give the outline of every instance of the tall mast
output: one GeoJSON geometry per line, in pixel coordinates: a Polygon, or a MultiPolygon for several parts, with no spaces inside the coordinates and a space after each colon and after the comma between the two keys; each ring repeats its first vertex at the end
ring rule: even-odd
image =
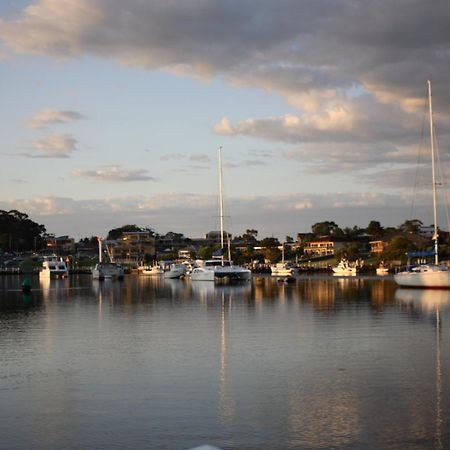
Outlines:
{"type": "Polygon", "coordinates": [[[99,263],[102,263],[102,252],[103,254],[102,247],[102,239],[98,237],[97,236],[98,244],[98,251],[99,263]]]}
{"type": "MultiPolygon", "coordinates": [[[[224,219],[223,196],[223,184],[222,161],[222,147],[219,147],[219,192],[220,214],[220,224],[221,242],[221,246],[223,252],[224,246],[224,219]]],[[[223,260],[223,254],[222,256],[222,262],[223,260]]]]}
{"type": "Polygon", "coordinates": [[[431,81],[429,80],[427,81],[428,87],[429,109],[430,137],[431,145],[432,172],[432,185],[433,209],[434,231],[433,239],[434,241],[435,263],[437,266],[438,262],[438,240],[437,217],[437,211],[436,190],[435,167],[435,160],[434,137],[434,132],[433,117],[432,104],[431,81]]]}

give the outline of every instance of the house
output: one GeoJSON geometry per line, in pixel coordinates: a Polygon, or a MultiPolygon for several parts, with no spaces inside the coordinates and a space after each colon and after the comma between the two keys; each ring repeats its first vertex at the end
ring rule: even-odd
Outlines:
{"type": "Polygon", "coordinates": [[[126,262],[138,262],[149,257],[152,258],[155,256],[155,237],[148,231],[134,231],[132,232],[124,232],[120,238],[116,240],[114,244],[110,246],[110,247],[114,260],[126,262]]]}
{"type": "Polygon", "coordinates": [[[351,243],[342,239],[331,236],[325,236],[318,238],[310,240],[312,241],[304,243],[304,255],[314,257],[321,256],[333,256],[336,252],[338,250],[350,244],[351,243]]]}
{"type": "Polygon", "coordinates": [[[46,240],[47,250],[48,250],[57,255],[70,254],[75,252],[75,243],[74,239],[66,235],[64,236],[58,236],[60,237],[51,236],[47,237],[46,240]]]}

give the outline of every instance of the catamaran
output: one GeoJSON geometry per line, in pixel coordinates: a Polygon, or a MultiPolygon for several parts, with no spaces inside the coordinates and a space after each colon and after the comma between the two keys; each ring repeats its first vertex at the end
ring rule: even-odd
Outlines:
{"type": "Polygon", "coordinates": [[[251,271],[242,267],[237,265],[233,265],[230,255],[230,242],[228,241],[229,260],[224,259],[223,251],[224,247],[224,219],[223,196],[223,184],[222,161],[222,146],[219,149],[219,190],[220,220],[221,248],[216,259],[206,260],[203,265],[199,267],[195,267],[192,271],[191,277],[192,281],[223,281],[227,280],[232,281],[247,281],[251,279],[251,271]]]}

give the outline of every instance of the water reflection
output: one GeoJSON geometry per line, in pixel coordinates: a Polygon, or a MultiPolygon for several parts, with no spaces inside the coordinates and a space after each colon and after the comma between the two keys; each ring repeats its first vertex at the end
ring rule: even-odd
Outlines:
{"type": "Polygon", "coordinates": [[[340,278],[330,276],[298,277],[293,284],[278,283],[271,277],[255,277],[252,283],[228,286],[153,277],[128,276],[123,282],[93,282],[90,277],[73,277],[44,284],[34,279],[30,300],[8,280],[0,283],[2,297],[30,305],[41,299],[41,306],[11,313],[0,310],[0,388],[13,413],[0,420],[0,432],[6,448],[36,448],[36,438],[43,448],[187,448],[207,442],[231,450],[257,448],[285,449],[310,448],[446,448],[447,411],[450,395],[444,380],[450,364],[443,345],[449,337],[442,326],[450,311],[450,292],[397,289],[391,278],[340,278]]]}
{"type": "Polygon", "coordinates": [[[395,296],[396,300],[411,305],[414,309],[419,311],[428,315],[434,315],[435,319],[435,378],[436,400],[435,423],[435,448],[439,449],[443,449],[442,434],[443,415],[442,406],[442,378],[441,355],[442,326],[441,319],[441,313],[450,309],[450,291],[437,289],[397,289],[395,296]]]}

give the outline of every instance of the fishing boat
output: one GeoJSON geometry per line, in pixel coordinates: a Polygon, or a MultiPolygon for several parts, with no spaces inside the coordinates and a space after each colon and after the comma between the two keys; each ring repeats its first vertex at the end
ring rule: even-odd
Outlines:
{"type": "Polygon", "coordinates": [[[434,263],[424,264],[408,267],[405,271],[401,271],[394,275],[395,282],[400,286],[405,287],[428,288],[450,288],[450,272],[448,267],[439,263],[438,250],[437,202],[435,164],[436,156],[435,142],[433,118],[431,83],[430,81],[427,82],[428,90],[428,107],[430,134],[431,168],[432,184],[432,200],[433,208],[434,232],[432,238],[434,242],[434,263]]]}
{"type": "Polygon", "coordinates": [[[224,259],[224,249],[225,245],[224,238],[224,213],[223,190],[222,154],[222,146],[219,149],[219,195],[220,217],[220,225],[221,247],[215,254],[213,259],[205,261],[200,267],[196,267],[192,269],[191,278],[192,281],[208,281],[221,283],[229,281],[247,281],[251,280],[251,271],[238,265],[234,265],[231,260],[231,248],[229,238],[227,243],[228,251],[228,259],[224,259]]]}
{"type": "Polygon", "coordinates": [[[279,276],[288,277],[293,275],[294,273],[294,269],[291,264],[292,263],[286,262],[285,263],[284,256],[284,242],[282,245],[282,258],[281,262],[275,264],[270,267],[272,277],[273,276],[279,276]]]}
{"type": "Polygon", "coordinates": [[[55,255],[51,255],[53,256],[48,256],[44,257],[41,268],[39,272],[39,279],[45,279],[66,278],[68,275],[68,269],[66,264],[62,258],[55,255]]]}
{"type": "Polygon", "coordinates": [[[115,262],[114,261],[107,245],[106,248],[110,261],[103,261],[103,254],[102,239],[98,237],[99,255],[99,261],[92,270],[92,275],[93,279],[99,280],[103,280],[112,279],[112,280],[119,279],[117,280],[123,279],[124,275],[124,269],[122,265],[115,262]]]}

